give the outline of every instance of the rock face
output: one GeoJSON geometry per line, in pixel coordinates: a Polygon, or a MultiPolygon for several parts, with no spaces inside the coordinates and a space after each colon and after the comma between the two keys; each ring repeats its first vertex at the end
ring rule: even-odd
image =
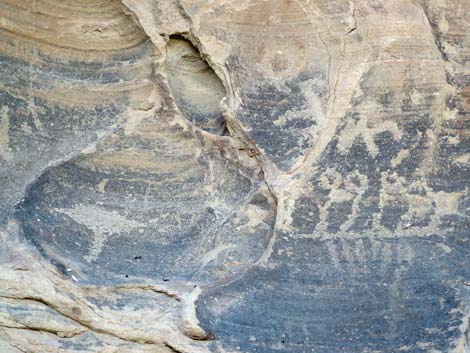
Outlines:
{"type": "Polygon", "coordinates": [[[322,353],[425,352],[470,352],[470,4],[467,0],[75,0],[0,0],[0,349],[0,353],[117,352],[322,353]]]}

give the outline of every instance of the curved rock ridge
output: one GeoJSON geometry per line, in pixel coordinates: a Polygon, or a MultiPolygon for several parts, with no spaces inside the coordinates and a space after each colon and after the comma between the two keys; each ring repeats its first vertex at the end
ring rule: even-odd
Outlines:
{"type": "Polygon", "coordinates": [[[1,25],[2,29],[37,42],[50,44],[65,49],[74,49],[82,51],[104,51],[125,49],[138,45],[148,38],[131,17],[128,11],[118,0],[81,0],[77,1],[67,0],[63,1],[57,0],[22,0],[18,1],[4,0],[0,3],[0,8],[2,12],[2,20],[1,25]]]}
{"type": "Polygon", "coordinates": [[[19,201],[27,186],[46,168],[79,153],[83,149],[92,145],[121,120],[129,107],[148,109],[153,103],[148,100],[154,88],[151,79],[154,63],[153,54],[154,50],[143,31],[125,12],[125,8],[117,1],[94,2],[12,1],[2,1],[0,7],[3,16],[0,23],[1,41],[1,72],[2,82],[0,95],[2,123],[0,157],[2,188],[0,200],[1,218],[5,217],[10,207],[19,201]],[[70,28],[74,22],[78,27],[70,28]]]}
{"type": "Polygon", "coordinates": [[[80,157],[50,169],[31,186],[17,212],[24,234],[48,256],[52,258],[69,276],[73,275],[81,281],[95,283],[121,282],[134,277],[147,277],[164,281],[193,280],[197,282],[224,278],[256,262],[263,254],[270,240],[275,220],[274,201],[261,180],[238,160],[235,151],[224,141],[205,141],[203,146],[195,134],[172,124],[162,113],[157,120],[150,114],[132,129],[146,129],[135,133],[118,133],[100,143],[95,153],[80,157]]]}
{"type": "Polygon", "coordinates": [[[210,0],[138,0],[25,1],[0,0],[0,305],[0,352],[97,352],[272,353],[276,352],[361,353],[466,353],[470,348],[470,153],[469,94],[470,4],[465,0],[210,0]]]}

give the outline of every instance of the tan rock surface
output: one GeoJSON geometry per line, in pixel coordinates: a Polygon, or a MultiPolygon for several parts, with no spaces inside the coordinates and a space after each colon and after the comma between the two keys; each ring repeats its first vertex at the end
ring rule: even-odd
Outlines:
{"type": "Polygon", "coordinates": [[[466,0],[89,0],[0,0],[0,331],[0,353],[250,352],[321,352],[445,352],[464,353],[469,350],[470,270],[470,3],[466,0]]]}

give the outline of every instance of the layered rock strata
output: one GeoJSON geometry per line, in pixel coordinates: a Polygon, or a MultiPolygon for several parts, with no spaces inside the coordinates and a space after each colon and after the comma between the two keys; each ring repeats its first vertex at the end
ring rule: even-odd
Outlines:
{"type": "Polygon", "coordinates": [[[470,5],[467,0],[163,0],[0,0],[0,352],[34,352],[186,352],[326,353],[345,352],[468,352],[470,307],[470,127],[469,109],[470,5]]]}

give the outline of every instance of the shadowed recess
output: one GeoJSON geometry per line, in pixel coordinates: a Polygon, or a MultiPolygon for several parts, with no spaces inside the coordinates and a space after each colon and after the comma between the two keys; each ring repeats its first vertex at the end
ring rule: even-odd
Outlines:
{"type": "Polygon", "coordinates": [[[226,124],[219,105],[221,100],[225,95],[225,90],[223,84],[213,70],[201,56],[198,50],[187,40],[181,36],[170,36],[167,48],[167,55],[165,69],[170,87],[176,102],[180,110],[188,120],[201,129],[214,134],[223,135],[227,134],[226,124]]]}

